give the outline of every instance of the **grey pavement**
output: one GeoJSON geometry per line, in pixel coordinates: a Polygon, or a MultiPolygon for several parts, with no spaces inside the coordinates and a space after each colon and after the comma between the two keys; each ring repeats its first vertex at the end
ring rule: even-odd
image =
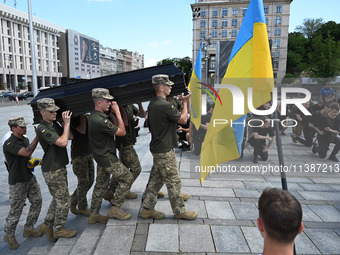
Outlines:
{"type": "MultiPolygon", "coordinates": [[[[21,246],[15,251],[10,250],[3,240],[5,220],[9,210],[7,172],[4,165],[0,164],[1,175],[0,180],[0,254],[136,254],[240,254],[260,254],[263,248],[263,240],[256,226],[256,220],[258,216],[257,201],[263,189],[267,187],[281,187],[281,180],[279,171],[271,172],[267,170],[279,164],[275,144],[269,153],[269,160],[255,165],[251,162],[252,158],[252,148],[246,147],[244,158],[223,164],[225,166],[235,166],[236,172],[211,173],[202,184],[193,171],[193,165],[198,162],[198,158],[176,148],[176,153],[180,174],[182,178],[182,191],[191,194],[191,198],[186,202],[186,208],[200,212],[198,218],[193,221],[175,220],[173,216],[165,187],[161,188],[166,194],[165,198],[159,199],[155,208],[166,213],[166,218],[161,220],[142,219],[138,216],[141,205],[141,198],[147,182],[152,165],[152,156],[149,150],[150,133],[143,127],[135,147],[143,169],[141,174],[132,187],[132,191],[139,194],[137,200],[127,200],[122,207],[133,215],[127,222],[110,219],[107,224],[88,225],[86,216],[76,216],[70,213],[66,226],[78,231],[77,237],[69,239],[60,239],[55,243],[49,242],[45,237],[23,238],[22,235],[29,204],[28,200],[24,209],[16,231],[17,239],[21,246]],[[249,169],[240,173],[241,167],[249,169]]],[[[296,254],[340,254],[340,173],[339,164],[332,163],[327,159],[321,159],[312,153],[311,149],[292,142],[289,135],[291,131],[289,129],[286,136],[282,136],[285,163],[287,172],[288,189],[302,204],[305,229],[296,239],[296,254]]],[[[11,117],[21,115],[32,124],[33,118],[31,107],[20,102],[19,106],[12,105],[0,107],[0,138],[8,131],[7,121],[11,117]]],[[[42,176],[40,166],[34,171],[41,188],[43,199],[43,207],[37,224],[42,223],[51,199],[49,192],[42,176]]],[[[72,167],[70,163],[67,167],[70,194],[76,188],[76,178],[72,171],[72,167]]],[[[103,201],[101,213],[106,214],[110,206],[107,202],[103,201]]],[[[42,157],[42,150],[39,144],[33,157],[42,157]]],[[[34,135],[34,129],[30,124],[27,135],[31,140],[34,135]]],[[[87,196],[91,200],[92,188],[87,196]]]]}

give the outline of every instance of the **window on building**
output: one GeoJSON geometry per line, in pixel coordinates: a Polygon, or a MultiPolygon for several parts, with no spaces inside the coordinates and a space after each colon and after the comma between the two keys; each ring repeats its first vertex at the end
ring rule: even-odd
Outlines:
{"type": "Polygon", "coordinates": [[[275,24],[277,25],[281,24],[282,20],[282,18],[280,17],[276,17],[275,20],[275,24]]]}
{"type": "Polygon", "coordinates": [[[206,37],[205,34],[206,36],[206,31],[200,31],[200,38],[205,38],[206,37]]]}
{"type": "Polygon", "coordinates": [[[216,20],[212,20],[212,27],[217,28],[218,24],[218,21],[216,20]]]}
{"type": "Polygon", "coordinates": [[[264,6],[264,13],[267,14],[269,13],[269,6],[264,6]]]}
{"type": "Polygon", "coordinates": [[[200,24],[201,29],[202,27],[206,27],[206,20],[202,20],[201,19],[200,24]]]}
{"type": "Polygon", "coordinates": [[[274,44],[276,47],[280,47],[280,39],[274,39],[274,44]]]}
{"type": "Polygon", "coordinates": [[[222,9],[222,16],[228,16],[228,9],[222,9]]]}
{"type": "Polygon", "coordinates": [[[222,30],[221,36],[225,38],[227,37],[227,30],[222,30]]]}
{"type": "Polygon", "coordinates": [[[227,27],[228,25],[228,21],[229,20],[225,19],[223,20],[222,21],[222,27],[227,27]]]}
{"type": "Polygon", "coordinates": [[[275,35],[281,35],[281,28],[275,28],[275,35]]]}
{"type": "Polygon", "coordinates": [[[278,78],[277,77],[277,73],[274,73],[274,79],[278,78]]]}
{"type": "Polygon", "coordinates": [[[279,58],[280,56],[280,50],[275,50],[274,54],[274,58],[279,58]]]}
{"type": "Polygon", "coordinates": [[[232,15],[238,15],[238,9],[236,8],[232,8],[232,15]]]}
{"type": "Polygon", "coordinates": [[[265,23],[268,27],[269,19],[269,18],[265,18],[265,23]]]}
{"type": "Polygon", "coordinates": [[[212,14],[213,17],[218,17],[218,9],[213,9],[212,14]]]}
{"type": "Polygon", "coordinates": [[[211,61],[210,64],[210,69],[215,69],[216,63],[215,61],[211,61]]]}
{"type": "Polygon", "coordinates": [[[202,17],[206,17],[206,10],[201,10],[200,13],[201,18],[202,17]]]}
{"type": "Polygon", "coordinates": [[[276,13],[282,13],[282,6],[281,5],[277,5],[276,8],[276,13]]]}
{"type": "Polygon", "coordinates": [[[215,31],[212,31],[212,38],[217,38],[217,33],[218,35],[217,30],[213,30],[215,31]]]}
{"type": "Polygon", "coordinates": [[[232,30],[232,37],[237,37],[237,30],[232,30]]]}
{"type": "Polygon", "coordinates": [[[273,61],[273,67],[274,69],[278,69],[279,67],[279,62],[277,61],[273,61]]]}
{"type": "Polygon", "coordinates": [[[244,16],[246,14],[247,10],[247,8],[242,8],[242,15],[244,16]]]}
{"type": "Polygon", "coordinates": [[[232,26],[237,26],[237,19],[232,19],[232,26]]]}

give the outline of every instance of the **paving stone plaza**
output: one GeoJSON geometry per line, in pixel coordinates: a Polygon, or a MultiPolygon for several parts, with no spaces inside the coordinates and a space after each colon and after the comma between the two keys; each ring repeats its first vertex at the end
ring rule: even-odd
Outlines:
{"type": "MultiPolygon", "coordinates": [[[[3,240],[5,220],[9,211],[7,171],[4,164],[0,164],[1,173],[0,180],[0,254],[83,254],[116,254],[120,255],[127,254],[142,255],[151,254],[258,254],[262,252],[263,240],[256,226],[256,220],[258,216],[257,201],[263,189],[267,187],[281,187],[280,172],[260,172],[254,173],[247,171],[252,165],[252,148],[246,147],[244,158],[233,161],[232,165],[238,172],[213,174],[201,184],[199,179],[191,172],[193,163],[199,159],[187,152],[176,149],[177,160],[182,182],[182,191],[192,195],[186,203],[187,209],[198,211],[199,215],[195,221],[174,220],[167,195],[157,201],[156,209],[166,213],[166,218],[161,220],[143,219],[138,217],[142,198],[152,165],[152,156],[149,150],[150,135],[146,128],[141,128],[140,135],[135,147],[142,165],[142,173],[132,187],[132,191],[138,193],[138,199],[126,201],[122,208],[133,215],[129,221],[109,220],[107,224],[99,224],[89,225],[85,216],[69,214],[66,227],[77,230],[77,236],[70,239],[60,239],[55,243],[48,241],[46,237],[36,237],[22,238],[23,229],[28,211],[29,201],[25,207],[16,231],[16,237],[21,246],[15,251],[10,250],[3,240]],[[241,167],[244,171],[240,172],[241,167]]],[[[285,164],[290,171],[287,175],[288,189],[302,203],[304,230],[296,239],[296,254],[340,254],[340,177],[339,164],[333,164],[327,159],[321,159],[312,153],[311,149],[292,142],[290,138],[291,129],[282,138],[285,164]]],[[[16,106],[0,107],[0,137],[8,131],[8,119],[15,116],[23,116],[32,124],[33,116],[30,105],[22,105],[16,106]]],[[[43,207],[37,224],[43,223],[51,198],[39,166],[34,172],[40,185],[43,198],[43,207]]],[[[269,160],[265,162],[259,161],[258,166],[264,168],[279,166],[275,143],[269,153],[269,160]]],[[[76,186],[76,178],[72,171],[72,165],[68,164],[69,193],[73,192],[76,186]]],[[[28,125],[27,137],[32,140],[34,136],[33,125],[28,125]]],[[[107,202],[103,201],[101,213],[106,214],[110,206],[107,202]]],[[[42,149],[39,144],[33,157],[43,157],[42,149]]],[[[93,187],[89,192],[88,198],[90,202],[93,187]]],[[[1,159],[3,155],[2,149],[0,153],[1,159]]],[[[162,191],[167,192],[163,186],[162,191]]]]}

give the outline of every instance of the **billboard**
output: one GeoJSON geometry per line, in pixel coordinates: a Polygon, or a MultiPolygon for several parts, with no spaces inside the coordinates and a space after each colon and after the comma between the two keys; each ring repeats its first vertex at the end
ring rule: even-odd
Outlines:
{"type": "Polygon", "coordinates": [[[68,30],[67,41],[68,39],[69,67],[69,78],[88,79],[96,78],[101,76],[99,57],[99,41],[81,34],[74,30],[68,30]]]}

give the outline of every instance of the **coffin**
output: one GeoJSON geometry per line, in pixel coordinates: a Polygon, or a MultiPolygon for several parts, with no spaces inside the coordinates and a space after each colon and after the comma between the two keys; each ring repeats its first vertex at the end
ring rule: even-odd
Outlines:
{"type": "Polygon", "coordinates": [[[120,106],[139,102],[150,101],[155,94],[153,90],[152,80],[152,76],[158,74],[165,74],[169,75],[171,81],[175,83],[172,90],[171,95],[178,95],[186,91],[184,76],[184,73],[172,64],[167,64],[165,65],[157,66],[131,71],[103,77],[88,80],[76,83],[69,84],[47,89],[40,91],[34,99],[30,103],[33,110],[34,118],[34,124],[40,123],[42,119],[39,111],[37,107],[37,100],[44,98],[53,98],[60,109],[57,113],[57,118],[61,118],[61,113],[66,110],[70,110],[73,114],[72,116],[78,116],[82,114],[90,112],[95,108],[92,100],[91,91],[94,88],[107,88],[120,106]]]}

